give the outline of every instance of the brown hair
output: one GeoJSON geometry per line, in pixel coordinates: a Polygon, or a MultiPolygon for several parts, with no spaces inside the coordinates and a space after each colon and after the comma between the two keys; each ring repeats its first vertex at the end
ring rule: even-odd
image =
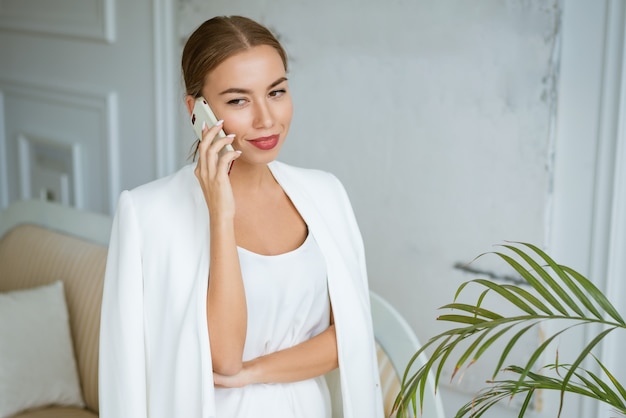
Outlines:
{"type": "Polygon", "coordinates": [[[269,29],[251,19],[240,16],[217,16],[202,23],[189,37],[184,47],[182,55],[182,70],[185,86],[186,94],[195,97],[200,97],[206,76],[221,63],[231,56],[259,45],[267,45],[276,49],[282,60],[286,71],[287,69],[287,57],[284,49],[276,37],[271,33],[269,29]]]}

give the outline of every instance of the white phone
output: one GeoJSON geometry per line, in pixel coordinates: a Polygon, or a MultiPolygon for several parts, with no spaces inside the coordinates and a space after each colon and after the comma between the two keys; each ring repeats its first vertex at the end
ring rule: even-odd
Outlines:
{"type": "MultiPolygon", "coordinates": [[[[213,112],[210,108],[207,101],[202,96],[196,99],[191,117],[191,123],[198,138],[202,141],[202,127],[204,121],[209,128],[213,126],[217,123],[217,119],[213,112]]],[[[220,156],[229,151],[234,151],[233,147],[229,144],[220,150],[218,154],[220,156]]],[[[222,138],[226,136],[222,128],[218,133],[215,138],[222,138]]]]}

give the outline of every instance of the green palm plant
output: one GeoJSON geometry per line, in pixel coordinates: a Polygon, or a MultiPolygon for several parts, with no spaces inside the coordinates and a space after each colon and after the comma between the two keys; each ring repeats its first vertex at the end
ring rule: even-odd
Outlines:
{"type": "Polygon", "coordinates": [[[457,290],[453,303],[441,307],[459,312],[439,316],[438,320],[451,322],[454,327],[430,339],[412,358],[406,368],[394,406],[395,417],[417,416],[417,410],[422,408],[428,377],[434,375],[437,388],[445,364],[456,358],[452,380],[458,371],[475,363],[496,341],[500,341],[503,347],[491,379],[473,399],[456,412],[456,417],[479,417],[500,401],[517,396],[524,396],[518,417],[523,417],[531,403],[533,395],[539,390],[560,391],[559,417],[562,410],[564,395],[570,393],[596,399],[609,405],[621,414],[626,414],[626,389],[591,351],[612,331],[626,329],[626,323],[602,292],[584,276],[571,268],[558,264],[536,246],[525,243],[509,243],[502,245],[504,251],[487,253],[501,258],[523,278],[527,285],[499,284],[491,280],[479,279],[463,283],[457,290]],[[593,330],[599,329],[572,363],[560,364],[557,353],[555,362],[538,368],[538,363],[552,342],[565,332],[579,326],[594,326],[593,330]],[[543,322],[559,320],[557,329],[536,348],[524,366],[510,365],[503,368],[508,355],[523,335],[543,322]],[[495,293],[505,303],[500,306],[510,312],[511,306],[516,313],[506,316],[483,307],[486,295],[495,293]],[[478,285],[482,290],[474,304],[456,302],[469,284],[478,285]],[[411,373],[412,365],[421,353],[430,348],[432,352],[427,362],[415,372],[411,373]],[[598,364],[598,373],[583,368],[590,361],[598,364]],[[499,377],[505,371],[514,378],[505,379],[499,377]]]}

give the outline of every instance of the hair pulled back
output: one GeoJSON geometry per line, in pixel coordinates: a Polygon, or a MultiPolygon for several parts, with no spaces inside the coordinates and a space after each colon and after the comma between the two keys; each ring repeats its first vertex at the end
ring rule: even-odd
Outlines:
{"type": "Polygon", "coordinates": [[[207,75],[221,63],[231,56],[257,46],[266,45],[273,47],[279,54],[287,71],[287,57],[285,51],[278,40],[267,28],[251,19],[241,16],[217,16],[204,22],[191,34],[184,47],[182,55],[182,70],[185,86],[186,94],[195,97],[200,97],[207,75]]]}

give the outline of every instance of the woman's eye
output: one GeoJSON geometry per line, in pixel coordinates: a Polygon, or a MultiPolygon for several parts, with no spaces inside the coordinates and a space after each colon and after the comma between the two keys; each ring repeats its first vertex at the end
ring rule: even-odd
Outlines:
{"type": "Polygon", "coordinates": [[[242,98],[238,99],[233,99],[227,102],[228,104],[233,105],[241,106],[241,105],[245,104],[245,99],[241,99],[242,98]]]}
{"type": "Polygon", "coordinates": [[[279,90],[274,90],[269,93],[270,97],[279,97],[286,93],[286,90],[284,89],[277,89],[279,90]]]}

